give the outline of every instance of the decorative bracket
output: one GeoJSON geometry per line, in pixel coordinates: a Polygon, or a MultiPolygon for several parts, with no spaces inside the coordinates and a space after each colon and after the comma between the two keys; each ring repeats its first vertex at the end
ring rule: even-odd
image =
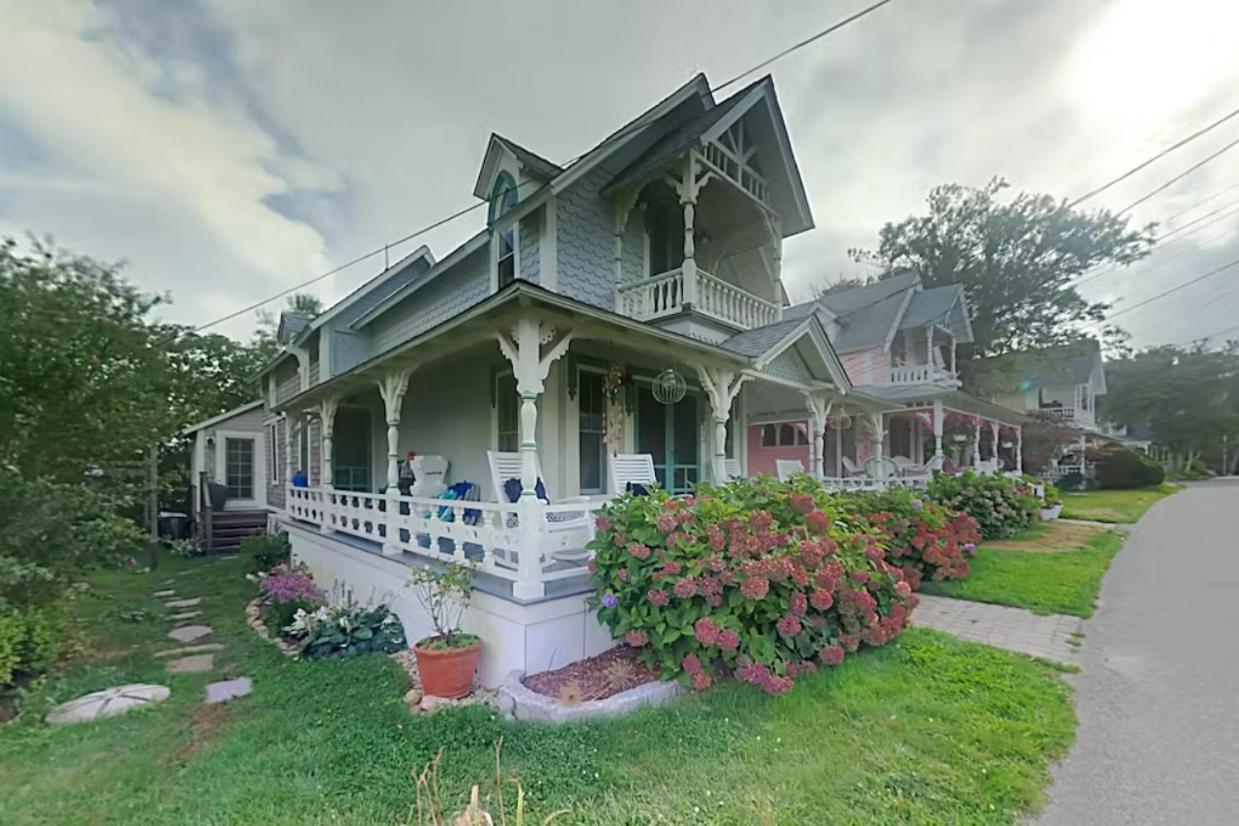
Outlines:
{"type": "Polygon", "coordinates": [[[744,383],[751,377],[735,369],[719,367],[709,367],[699,364],[694,365],[711,405],[715,422],[725,422],[730,416],[731,405],[744,383]]]}
{"type": "Polygon", "coordinates": [[[502,331],[495,331],[495,336],[502,354],[512,364],[520,395],[540,395],[543,391],[545,381],[553,364],[566,353],[575,333],[570,330],[559,334],[553,326],[533,318],[520,318],[510,337],[502,331]],[[549,345],[543,354],[543,344],[549,345]]]}

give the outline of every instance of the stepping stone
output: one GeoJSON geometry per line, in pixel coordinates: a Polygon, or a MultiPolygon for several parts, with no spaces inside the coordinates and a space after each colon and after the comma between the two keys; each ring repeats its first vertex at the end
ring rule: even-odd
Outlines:
{"type": "Polygon", "coordinates": [[[197,610],[192,610],[169,615],[167,618],[171,620],[178,621],[189,619],[201,615],[203,611],[197,610]]]}
{"type": "Polygon", "coordinates": [[[171,608],[185,608],[197,606],[201,603],[201,598],[192,598],[188,599],[183,599],[172,601],[165,603],[166,607],[171,608]]]}
{"type": "Polygon", "coordinates": [[[246,676],[234,679],[207,684],[205,704],[212,704],[221,703],[248,695],[252,690],[252,680],[246,676]]]}
{"type": "Polygon", "coordinates": [[[197,654],[168,661],[166,665],[168,671],[172,673],[198,673],[212,670],[214,666],[213,654],[197,654]]]}
{"type": "Polygon", "coordinates": [[[45,719],[49,724],[60,725],[121,715],[133,710],[167,699],[170,695],[170,689],[164,686],[145,684],[130,684],[91,693],[60,705],[48,713],[45,719]]]}
{"type": "Polygon", "coordinates": [[[152,597],[159,599],[172,597],[176,595],[175,590],[171,589],[165,589],[153,593],[152,597]]]}
{"type": "Polygon", "coordinates": [[[163,658],[171,656],[178,656],[201,653],[219,651],[224,648],[224,644],[214,643],[203,644],[176,648],[156,652],[154,656],[158,658],[163,658]]]}
{"type": "Polygon", "coordinates": [[[213,631],[209,626],[198,625],[179,626],[168,633],[168,637],[182,643],[189,643],[206,636],[210,635],[213,631]]]}

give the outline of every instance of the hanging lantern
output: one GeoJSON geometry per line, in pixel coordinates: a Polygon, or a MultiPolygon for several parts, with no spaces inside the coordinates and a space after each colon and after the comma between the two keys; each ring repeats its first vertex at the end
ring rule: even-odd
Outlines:
{"type": "Polygon", "coordinates": [[[832,430],[843,431],[850,429],[852,425],[852,419],[847,413],[829,416],[827,420],[828,428],[832,430]]]}
{"type": "Polygon", "coordinates": [[[676,370],[669,368],[661,372],[654,380],[651,388],[653,397],[661,404],[668,405],[677,403],[683,399],[687,392],[687,382],[676,370]]]}

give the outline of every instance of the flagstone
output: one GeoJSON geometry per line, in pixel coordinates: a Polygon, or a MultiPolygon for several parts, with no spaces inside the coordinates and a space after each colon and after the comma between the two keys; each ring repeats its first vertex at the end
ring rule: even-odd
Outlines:
{"type": "Polygon", "coordinates": [[[214,631],[211,627],[203,625],[189,625],[175,628],[167,634],[168,637],[182,643],[188,643],[209,635],[214,631]]]}
{"type": "Polygon", "coordinates": [[[197,673],[211,670],[214,666],[214,655],[209,653],[188,656],[168,661],[166,665],[168,671],[172,673],[197,673]]]}
{"type": "Polygon", "coordinates": [[[196,645],[187,646],[155,652],[155,657],[159,658],[200,653],[219,651],[223,649],[225,645],[218,643],[208,643],[196,645]]]}
{"type": "Polygon", "coordinates": [[[172,601],[165,603],[166,607],[171,608],[186,608],[196,606],[201,603],[201,598],[189,598],[172,601]]]}
{"type": "Polygon", "coordinates": [[[197,610],[192,610],[169,615],[167,618],[171,620],[178,621],[189,619],[201,615],[203,611],[197,610]]]}
{"type": "Polygon", "coordinates": [[[158,591],[153,593],[153,598],[166,598],[171,597],[176,595],[175,590],[169,589],[158,591]]]}
{"type": "Polygon", "coordinates": [[[211,683],[206,686],[206,698],[205,703],[212,704],[225,702],[248,695],[252,690],[252,680],[246,676],[235,679],[211,683]]]}

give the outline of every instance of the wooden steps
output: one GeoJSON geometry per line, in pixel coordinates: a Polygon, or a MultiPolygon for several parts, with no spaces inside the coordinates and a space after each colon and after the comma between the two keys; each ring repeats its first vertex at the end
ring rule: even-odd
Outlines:
{"type": "Polygon", "coordinates": [[[265,533],[268,519],[268,512],[264,510],[226,511],[214,511],[211,515],[211,538],[206,550],[210,553],[234,553],[246,537],[265,533]]]}

